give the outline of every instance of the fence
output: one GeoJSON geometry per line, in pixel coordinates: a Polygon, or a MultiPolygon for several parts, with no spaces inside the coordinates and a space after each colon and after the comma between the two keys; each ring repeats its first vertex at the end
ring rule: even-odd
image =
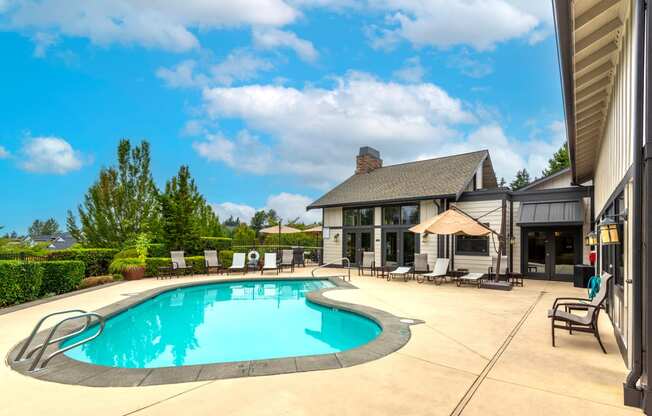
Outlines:
{"type": "Polygon", "coordinates": [[[37,256],[29,254],[21,253],[0,253],[0,260],[17,260],[31,262],[39,262],[48,260],[48,256],[37,256]]]}
{"type": "Polygon", "coordinates": [[[323,249],[320,247],[280,245],[235,245],[231,247],[233,252],[242,252],[247,253],[254,250],[260,253],[271,252],[275,252],[280,258],[281,251],[290,249],[294,251],[295,258],[302,255],[302,257],[316,264],[322,265],[323,261],[323,249]]]}

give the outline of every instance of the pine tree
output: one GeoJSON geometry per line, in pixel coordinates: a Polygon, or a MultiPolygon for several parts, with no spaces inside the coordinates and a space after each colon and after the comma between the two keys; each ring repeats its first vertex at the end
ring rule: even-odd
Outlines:
{"type": "Polygon", "coordinates": [[[526,169],[524,167],[524,169],[517,171],[515,179],[512,181],[510,185],[511,189],[515,191],[524,187],[528,185],[531,181],[530,176],[526,169]]]}
{"type": "Polygon", "coordinates": [[[542,171],[542,176],[546,177],[566,168],[570,167],[570,161],[566,142],[558,151],[554,153],[552,158],[549,159],[548,163],[548,167],[542,171]]]}
{"type": "Polygon", "coordinates": [[[46,235],[51,235],[59,233],[60,231],[58,222],[54,218],[50,218],[44,221],[36,219],[28,229],[28,234],[32,237],[46,235]]]}
{"type": "Polygon", "coordinates": [[[134,241],[139,234],[147,233],[157,235],[159,216],[158,191],[154,183],[150,170],[150,158],[149,143],[144,141],[133,149],[128,139],[120,140],[118,148],[118,166],[101,169],[98,180],[86,192],[83,205],[77,208],[81,226],[77,227],[77,222],[72,212],[68,211],[67,224],[69,232],[81,242],[97,247],[119,247],[128,241],[134,241]]]}
{"type": "Polygon", "coordinates": [[[506,182],[504,178],[505,177],[501,177],[498,183],[498,187],[501,188],[507,187],[506,186],[506,182]]]}
{"type": "Polygon", "coordinates": [[[188,252],[195,252],[199,250],[202,227],[201,212],[206,209],[206,202],[200,194],[187,166],[181,166],[177,175],[167,181],[165,191],[160,197],[162,220],[163,239],[170,250],[184,250],[188,252]]]}

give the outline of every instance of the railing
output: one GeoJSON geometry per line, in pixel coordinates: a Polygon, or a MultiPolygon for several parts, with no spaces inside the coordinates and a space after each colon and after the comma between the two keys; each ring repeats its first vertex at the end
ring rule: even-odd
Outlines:
{"type": "Polygon", "coordinates": [[[268,252],[273,253],[275,252],[280,257],[282,249],[283,250],[303,251],[305,259],[317,264],[321,264],[323,257],[323,251],[322,247],[312,246],[279,245],[255,245],[252,244],[248,245],[232,245],[231,250],[235,252],[242,252],[247,253],[253,250],[257,251],[262,254],[268,252]]]}
{"type": "Polygon", "coordinates": [[[315,277],[315,271],[322,268],[329,267],[327,266],[335,265],[341,262],[345,262],[346,263],[346,267],[348,270],[348,281],[351,281],[351,267],[350,260],[346,257],[344,257],[331,262],[321,265],[313,269],[311,272],[312,277],[315,277]]]}
{"type": "Polygon", "coordinates": [[[39,256],[23,253],[0,253],[0,260],[14,260],[30,262],[38,262],[47,261],[50,259],[46,256],[39,256]]]}
{"type": "Polygon", "coordinates": [[[35,352],[38,352],[31,365],[29,371],[36,371],[44,369],[53,357],[85,343],[97,337],[103,332],[105,325],[105,318],[101,315],[93,312],[89,312],[79,309],[56,312],[49,314],[40,319],[25,342],[21,349],[14,359],[14,361],[21,361],[23,356],[43,323],[46,319],[52,316],[70,313],[80,313],[80,314],[65,318],[58,322],[50,331],[44,342],[35,347],[26,354],[25,360],[29,360],[35,352]],[[97,318],[99,325],[98,331],[93,335],[83,339],[70,345],[59,349],[52,353],[39,365],[48,346],[71,338],[84,332],[88,327],[93,317],[97,318]],[[58,328],[65,322],[78,319],[85,318],[85,323],[81,328],[71,333],[55,338],[53,338],[58,328]]]}

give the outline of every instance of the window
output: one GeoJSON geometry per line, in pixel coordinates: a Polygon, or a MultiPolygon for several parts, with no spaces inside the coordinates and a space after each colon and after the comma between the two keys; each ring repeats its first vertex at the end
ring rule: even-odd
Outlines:
{"type": "Polygon", "coordinates": [[[348,208],[343,210],[343,222],[344,226],[373,226],[374,222],[374,208],[348,208]]]}
{"type": "Polygon", "coordinates": [[[489,256],[489,236],[472,236],[460,235],[456,236],[455,247],[455,254],[462,255],[466,255],[489,256]]]}
{"type": "Polygon", "coordinates": [[[627,241],[624,234],[624,225],[622,217],[615,216],[625,210],[624,195],[622,194],[616,198],[609,208],[605,210],[605,217],[608,216],[618,223],[618,231],[621,243],[612,245],[601,245],[601,265],[602,271],[606,271],[614,276],[614,282],[616,285],[623,286],[624,276],[624,245],[627,241]]]}
{"type": "Polygon", "coordinates": [[[383,225],[414,225],[419,223],[419,205],[406,205],[404,206],[389,206],[383,208],[383,225]]]}

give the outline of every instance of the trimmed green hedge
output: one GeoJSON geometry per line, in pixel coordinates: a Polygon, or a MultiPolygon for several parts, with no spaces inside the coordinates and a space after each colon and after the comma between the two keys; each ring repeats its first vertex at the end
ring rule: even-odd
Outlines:
{"type": "Polygon", "coordinates": [[[85,272],[86,276],[92,276],[105,275],[109,273],[109,266],[114,257],[119,251],[115,249],[95,248],[89,249],[70,249],[52,252],[48,256],[48,260],[59,260],[82,261],[85,265],[85,272]]]}
{"type": "Polygon", "coordinates": [[[85,264],[81,261],[49,261],[45,262],[38,262],[43,271],[42,282],[39,293],[40,296],[51,294],[61,294],[75,290],[85,276],[85,264]]]}
{"type": "MultiPolygon", "coordinates": [[[[151,257],[146,259],[146,266],[145,277],[154,277],[159,275],[159,267],[167,267],[171,266],[171,258],[161,257],[155,258],[151,257]]],[[[198,274],[205,273],[206,270],[205,265],[205,261],[203,256],[186,256],[185,259],[187,265],[192,267],[192,272],[198,274]]]]}
{"type": "Polygon", "coordinates": [[[220,265],[224,268],[229,268],[232,264],[233,256],[234,252],[230,250],[223,250],[219,252],[218,256],[220,265]]]}
{"type": "Polygon", "coordinates": [[[227,237],[201,237],[201,250],[218,250],[216,251],[230,250],[232,246],[232,239],[227,237]]]}
{"type": "Polygon", "coordinates": [[[39,263],[15,261],[0,261],[0,306],[7,306],[32,300],[38,297],[41,289],[43,276],[43,269],[39,263]]]}

